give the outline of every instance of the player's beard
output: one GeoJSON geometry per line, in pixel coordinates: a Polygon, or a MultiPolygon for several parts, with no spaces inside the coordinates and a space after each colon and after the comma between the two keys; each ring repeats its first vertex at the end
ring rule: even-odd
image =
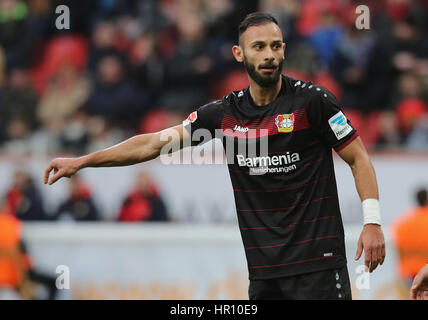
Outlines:
{"type": "Polygon", "coordinates": [[[276,85],[281,75],[284,59],[283,59],[279,62],[278,67],[275,71],[270,74],[264,75],[256,71],[256,69],[255,65],[250,63],[246,58],[244,55],[244,66],[249,76],[260,86],[266,88],[271,87],[276,85]]]}

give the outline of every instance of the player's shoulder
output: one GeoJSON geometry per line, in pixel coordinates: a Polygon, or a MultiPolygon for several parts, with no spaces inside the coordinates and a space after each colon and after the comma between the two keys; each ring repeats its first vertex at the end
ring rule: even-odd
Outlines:
{"type": "Polygon", "coordinates": [[[223,106],[226,108],[231,106],[235,106],[240,104],[243,100],[248,88],[247,88],[240,90],[236,90],[232,91],[228,94],[223,97],[221,101],[222,101],[223,106]]]}
{"type": "Polygon", "coordinates": [[[211,101],[210,102],[205,104],[198,108],[198,112],[205,112],[209,113],[212,112],[216,112],[223,111],[224,109],[224,105],[222,99],[219,99],[211,101]]]}
{"type": "Polygon", "coordinates": [[[334,98],[334,95],[325,87],[311,81],[307,81],[298,79],[295,79],[291,77],[285,76],[285,80],[288,82],[288,86],[293,94],[297,96],[302,96],[309,101],[318,100],[316,99],[334,98]]]}

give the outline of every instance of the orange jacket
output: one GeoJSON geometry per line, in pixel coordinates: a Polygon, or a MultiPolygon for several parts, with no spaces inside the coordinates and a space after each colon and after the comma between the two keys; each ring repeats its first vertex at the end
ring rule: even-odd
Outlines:
{"type": "Polygon", "coordinates": [[[0,287],[5,286],[17,287],[21,282],[23,275],[23,269],[25,262],[23,261],[19,246],[22,230],[22,223],[18,219],[11,215],[3,213],[0,213],[0,287]]]}
{"type": "Polygon", "coordinates": [[[420,207],[410,210],[401,216],[392,226],[392,236],[399,254],[399,273],[404,278],[413,278],[423,266],[427,264],[428,260],[428,206],[420,207]]]}

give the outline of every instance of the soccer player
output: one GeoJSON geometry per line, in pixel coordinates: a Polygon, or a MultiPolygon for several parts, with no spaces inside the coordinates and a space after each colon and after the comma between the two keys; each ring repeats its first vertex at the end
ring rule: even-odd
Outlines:
{"type": "Polygon", "coordinates": [[[69,177],[82,168],[130,165],[154,159],[161,154],[168,143],[182,143],[193,137],[196,132],[204,130],[215,136],[215,132],[222,132],[223,145],[235,146],[232,151],[225,149],[234,193],[238,220],[246,255],[250,280],[249,299],[351,299],[350,279],[347,270],[343,227],[339,205],[332,155],[332,148],[350,165],[362,204],[364,222],[355,259],[359,259],[364,251],[366,268],[371,272],[385,259],[385,244],[381,225],[377,183],[374,170],[367,153],[356,131],[344,114],[334,96],[326,88],[281,75],[285,49],[282,33],[277,22],[270,14],[254,13],[247,16],[239,25],[239,43],[231,48],[235,59],[244,65],[248,74],[250,86],[240,91],[233,91],[222,99],[203,106],[192,112],[182,124],[156,133],[137,135],[117,145],[78,158],[55,158],[45,170],[45,183],[51,184],[63,177],[69,177]],[[248,155],[242,145],[249,147],[255,144],[267,145],[267,152],[248,155]],[[163,139],[162,135],[178,138],[163,139]],[[55,174],[50,178],[52,169],[55,174]]]}

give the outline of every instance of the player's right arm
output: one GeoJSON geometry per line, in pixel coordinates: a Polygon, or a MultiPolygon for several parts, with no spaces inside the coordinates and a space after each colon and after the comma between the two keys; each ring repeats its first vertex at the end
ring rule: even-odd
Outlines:
{"type": "Polygon", "coordinates": [[[54,183],[62,177],[70,177],[82,169],[88,167],[104,167],[127,166],[151,160],[156,158],[161,154],[163,147],[169,144],[172,150],[177,150],[183,147],[190,137],[189,133],[182,124],[155,133],[143,134],[137,135],[111,147],[94,152],[81,157],[69,158],[57,158],[53,159],[45,170],[44,183],[50,185],[54,183]],[[54,175],[49,179],[50,174],[53,169],[54,175]]]}

